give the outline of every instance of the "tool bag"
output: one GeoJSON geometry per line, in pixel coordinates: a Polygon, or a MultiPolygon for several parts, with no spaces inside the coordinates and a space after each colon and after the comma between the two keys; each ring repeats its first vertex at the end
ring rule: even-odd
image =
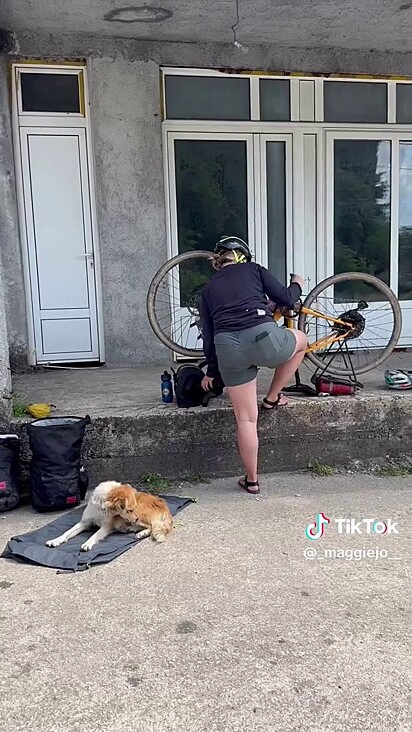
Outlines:
{"type": "Polygon", "coordinates": [[[81,450],[86,427],[90,422],[90,416],[85,418],[75,417],[52,417],[34,420],[26,426],[32,457],[30,468],[31,490],[31,499],[33,507],[40,512],[59,510],[75,507],[84,499],[88,485],[87,471],[81,466],[81,450]]]}
{"type": "Polygon", "coordinates": [[[207,406],[211,398],[219,396],[223,393],[224,386],[220,377],[215,377],[213,380],[212,388],[209,392],[205,392],[201,386],[201,382],[205,375],[202,369],[198,366],[190,364],[184,364],[175,371],[173,369],[173,376],[177,406],[183,408],[188,408],[202,406],[207,406]]]}
{"type": "Polygon", "coordinates": [[[20,441],[18,436],[14,434],[5,434],[0,436],[0,512],[12,510],[18,506],[20,501],[19,453],[20,451],[20,441]]]}

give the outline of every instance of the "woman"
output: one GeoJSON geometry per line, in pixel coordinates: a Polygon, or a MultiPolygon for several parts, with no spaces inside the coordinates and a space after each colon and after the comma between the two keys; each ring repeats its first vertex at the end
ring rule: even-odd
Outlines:
{"type": "Polygon", "coordinates": [[[211,388],[214,377],[220,373],[225,384],[236,416],[238,448],[246,473],[239,485],[248,492],[257,495],[260,491],[257,472],[258,463],[257,404],[257,367],[262,366],[276,369],[267,395],[263,401],[262,410],[268,410],[287,404],[287,399],[281,392],[302,362],[307,345],[307,339],[303,332],[276,326],[269,307],[269,300],[290,309],[299,299],[302,292],[303,278],[295,274],[292,284],[287,289],[265,268],[251,261],[252,257],[248,244],[238,237],[223,237],[216,245],[212,260],[216,273],[203,289],[200,307],[204,352],[208,366],[202,385],[206,391],[211,388]]]}

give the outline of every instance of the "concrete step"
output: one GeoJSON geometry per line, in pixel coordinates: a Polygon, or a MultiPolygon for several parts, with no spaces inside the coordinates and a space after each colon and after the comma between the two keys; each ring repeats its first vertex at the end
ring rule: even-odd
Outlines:
{"type": "MultiPolygon", "coordinates": [[[[118,479],[135,483],[142,474],[151,472],[172,478],[200,475],[204,477],[222,477],[242,473],[237,453],[233,413],[226,399],[211,401],[207,408],[179,409],[173,405],[164,405],[136,408],[129,415],[122,409],[122,414],[95,416],[87,430],[84,445],[84,459],[93,483],[105,479],[118,479]]],[[[260,472],[271,472],[305,469],[313,460],[335,467],[347,467],[355,461],[368,461],[398,458],[412,452],[412,397],[406,393],[374,392],[350,397],[295,398],[285,407],[261,414],[259,420],[260,452],[260,472]]],[[[9,427],[20,432],[23,420],[15,419],[9,427]]],[[[27,449],[23,446],[23,454],[28,460],[27,449]]]]}

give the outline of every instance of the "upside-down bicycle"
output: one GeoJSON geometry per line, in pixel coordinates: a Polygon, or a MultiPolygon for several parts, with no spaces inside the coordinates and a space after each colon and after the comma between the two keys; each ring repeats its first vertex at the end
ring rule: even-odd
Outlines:
{"type": "MultiPolygon", "coordinates": [[[[354,372],[362,374],[382,364],[394,350],[400,337],[402,322],[401,309],[395,294],[384,282],[373,275],[360,272],[349,272],[334,275],[322,281],[301,301],[290,312],[275,308],[273,316],[276,321],[283,317],[287,327],[296,327],[308,336],[307,358],[321,371],[327,365],[329,373],[339,376],[351,376],[354,372]]],[[[147,295],[147,312],[152,329],[163,344],[176,353],[189,358],[202,359],[201,326],[198,306],[201,289],[213,273],[210,263],[211,252],[195,250],[179,254],[165,263],[154,276],[147,295]]]]}

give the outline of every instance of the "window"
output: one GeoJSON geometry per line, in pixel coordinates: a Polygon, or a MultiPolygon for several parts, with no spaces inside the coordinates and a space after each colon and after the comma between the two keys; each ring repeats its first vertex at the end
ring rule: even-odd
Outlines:
{"type": "Polygon", "coordinates": [[[396,122],[399,124],[412,124],[412,84],[396,84],[396,122]]]}
{"type": "MultiPolygon", "coordinates": [[[[366,272],[376,276],[388,284],[390,280],[391,193],[391,142],[387,140],[353,139],[335,140],[334,150],[334,274],[345,272],[366,272]]],[[[347,283],[335,286],[335,301],[348,302],[347,283]]],[[[363,289],[355,294],[360,299],[366,296],[363,289]]]]}
{"type": "Polygon", "coordinates": [[[260,119],[263,121],[290,121],[290,84],[289,80],[260,79],[259,83],[260,97],[260,119]]]}
{"type": "Polygon", "coordinates": [[[250,100],[249,79],[240,77],[229,78],[212,76],[208,77],[193,76],[165,75],[166,115],[168,119],[201,120],[250,120],[250,100]]]}
{"type": "Polygon", "coordinates": [[[163,73],[164,87],[165,117],[170,120],[195,121],[202,120],[244,122],[248,121],[281,123],[290,122],[305,122],[372,125],[382,125],[395,123],[412,125],[412,80],[395,82],[382,79],[329,78],[303,76],[267,75],[263,74],[217,72],[204,69],[191,70],[179,69],[165,69],[163,73]]]}
{"type": "Polygon", "coordinates": [[[387,83],[336,81],[338,82],[324,81],[324,122],[358,123],[387,123],[387,83]]]}
{"type": "Polygon", "coordinates": [[[64,113],[81,114],[81,101],[79,83],[81,74],[75,73],[27,73],[21,72],[21,86],[22,112],[43,113],[64,113]]]}

